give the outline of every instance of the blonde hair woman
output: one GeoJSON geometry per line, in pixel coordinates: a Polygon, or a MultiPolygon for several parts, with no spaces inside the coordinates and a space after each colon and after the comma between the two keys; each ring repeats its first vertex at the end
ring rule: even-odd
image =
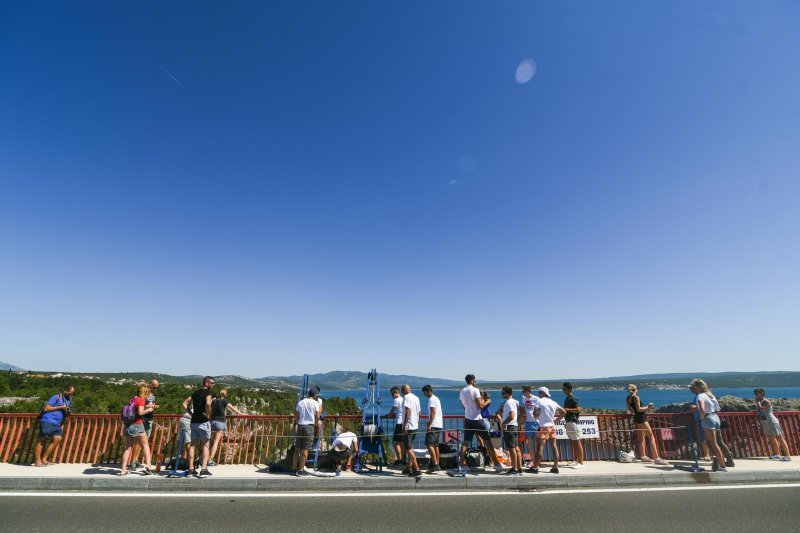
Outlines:
{"type": "Polygon", "coordinates": [[[701,421],[701,426],[712,455],[712,471],[718,471],[727,472],[725,465],[725,456],[722,452],[719,442],[720,439],[719,434],[721,426],[719,417],[717,413],[720,411],[720,404],[713,394],[703,379],[694,379],[691,385],[698,393],[696,399],[701,421]]]}
{"type": "Polygon", "coordinates": [[[212,400],[211,438],[211,444],[210,458],[208,466],[216,466],[217,463],[213,460],[220,442],[227,429],[226,411],[229,409],[238,415],[244,414],[227,401],[228,392],[227,389],[222,389],[219,393],[219,397],[212,400]]]}
{"type": "Polygon", "coordinates": [[[631,383],[628,387],[629,394],[626,400],[629,412],[633,414],[638,447],[641,461],[645,463],[649,463],[653,462],[659,465],[667,465],[668,463],[661,458],[658,449],[656,441],[646,416],[647,412],[653,409],[653,404],[651,403],[643,407],[640,399],[638,395],[638,387],[631,383]],[[651,451],[652,458],[648,457],[646,451],[648,442],[649,442],[651,451]]]}
{"type": "Polygon", "coordinates": [[[134,402],[134,409],[137,416],[132,423],[124,427],[123,432],[125,443],[125,447],[122,458],[122,462],[120,476],[124,476],[128,474],[128,461],[130,460],[134,443],[139,443],[143,451],[145,460],[145,466],[140,475],[151,475],[151,453],[144,424],[143,416],[148,413],[152,413],[155,408],[153,405],[146,407],[146,400],[150,393],[150,388],[146,385],[138,385],[136,396],[130,399],[134,402]]]}

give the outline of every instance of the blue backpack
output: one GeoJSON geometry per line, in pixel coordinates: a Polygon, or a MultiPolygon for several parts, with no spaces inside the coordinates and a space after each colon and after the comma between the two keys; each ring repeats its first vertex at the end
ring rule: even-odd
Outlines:
{"type": "Polygon", "coordinates": [[[121,417],[124,425],[127,426],[131,425],[138,417],[137,410],[135,404],[135,397],[132,397],[129,402],[123,409],[121,413],[121,417]]]}

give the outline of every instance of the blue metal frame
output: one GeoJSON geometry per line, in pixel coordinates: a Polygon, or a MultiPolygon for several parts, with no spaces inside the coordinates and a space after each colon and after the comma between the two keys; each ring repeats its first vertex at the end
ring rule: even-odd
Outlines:
{"type": "Polygon", "coordinates": [[[360,473],[364,469],[366,461],[364,456],[368,454],[378,454],[378,471],[381,472],[386,463],[386,459],[382,436],[381,410],[382,400],[379,377],[377,370],[373,368],[368,373],[364,394],[361,401],[363,412],[361,434],[359,438],[359,449],[354,468],[355,472],[360,473]],[[370,426],[374,428],[374,432],[370,435],[365,435],[365,426],[370,426]]]}

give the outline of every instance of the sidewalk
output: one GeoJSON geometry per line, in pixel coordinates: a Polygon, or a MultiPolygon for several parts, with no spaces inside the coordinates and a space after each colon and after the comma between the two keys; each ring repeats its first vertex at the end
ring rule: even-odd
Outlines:
{"type": "Polygon", "coordinates": [[[0,491],[38,490],[151,491],[360,491],[379,490],[520,490],[593,487],[599,488],[665,486],[709,484],[738,484],[800,481],[800,461],[796,456],[792,462],[785,463],[761,459],[736,459],[736,467],[724,472],[711,472],[709,463],[700,463],[707,471],[695,474],[679,468],[691,466],[689,462],[673,461],[669,467],[638,463],[630,464],[600,461],[587,462],[585,468],[576,471],[563,465],[558,475],[549,473],[549,464],[541,469],[541,473],[512,476],[491,472],[468,474],[464,477],[451,477],[442,472],[416,479],[403,476],[395,469],[385,468],[383,473],[356,474],[346,471],[336,478],[306,477],[299,478],[286,474],[270,474],[251,465],[216,466],[211,469],[213,475],[205,479],[187,478],[167,479],[165,470],[152,476],[140,476],[133,472],[124,478],[117,477],[118,469],[107,465],[62,464],[39,468],[26,465],[0,464],[0,491]]]}

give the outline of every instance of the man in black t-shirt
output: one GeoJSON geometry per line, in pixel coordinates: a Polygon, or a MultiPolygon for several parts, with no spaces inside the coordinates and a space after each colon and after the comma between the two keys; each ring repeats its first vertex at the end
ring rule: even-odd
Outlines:
{"type": "Polygon", "coordinates": [[[562,386],[562,390],[566,396],[563,409],[566,411],[565,420],[565,426],[566,432],[570,440],[574,459],[567,466],[578,469],[583,468],[584,453],[581,438],[581,430],[579,424],[579,417],[580,409],[578,400],[572,395],[573,385],[569,382],[564,382],[562,386]]]}
{"type": "Polygon", "coordinates": [[[213,397],[212,392],[215,382],[212,377],[206,376],[203,381],[203,386],[183,402],[184,410],[188,408],[189,403],[192,403],[193,409],[190,426],[191,436],[191,443],[188,456],[189,473],[201,478],[211,475],[207,469],[209,457],[209,442],[211,434],[212,403],[213,397]],[[201,446],[201,468],[198,473],[194,468],[195,446],[201,446]]]}

